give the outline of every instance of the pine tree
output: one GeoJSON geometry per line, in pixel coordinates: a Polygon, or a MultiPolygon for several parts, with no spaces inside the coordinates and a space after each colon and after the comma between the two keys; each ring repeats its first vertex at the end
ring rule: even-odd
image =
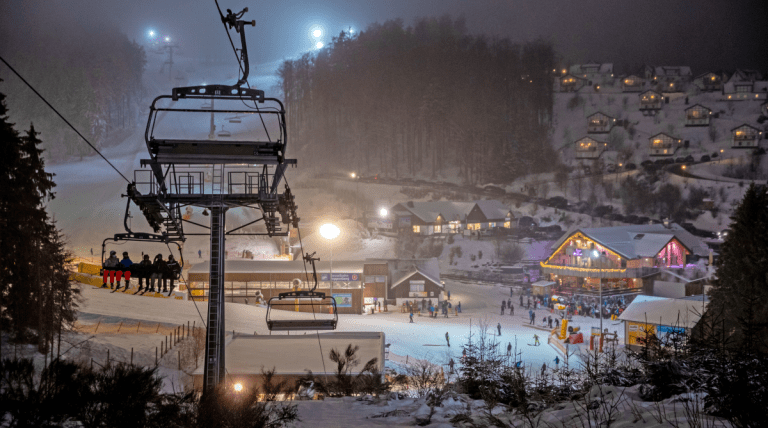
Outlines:
{"type": "Polygon", "coordinates": [[[4,306],[0,319],[0,328],[11,333],[15,341],[35,341],[43,352],[48,350],[48,345],[53,342],[54,332],[74,320],[74,297],[79,290],[72,288],[68,278],[67,264],[68,258],[58,230],[48,216],[44,204],[54,197],[53,174],[47,173],[37,133],[32,125],[24,136],[20,136],[7,119],[4,94],[0,94],[0,172],[0,226],[0,305],[4,306]]]}
{"type": "Polygon", "coordinates": [[[717,279],[710,294],[711,301],[707,311],[712,319],[717,318],[722,320],[720,325],[715,325],[715,336],[722,338],[737,349],[750,354],[768,352],[768,279],[768,195],[766,186],[758,186],[753,184],[749,188],[740,204],[735,210],[730,228],[730,232],[722,246],[717,266],[717,279]]]}

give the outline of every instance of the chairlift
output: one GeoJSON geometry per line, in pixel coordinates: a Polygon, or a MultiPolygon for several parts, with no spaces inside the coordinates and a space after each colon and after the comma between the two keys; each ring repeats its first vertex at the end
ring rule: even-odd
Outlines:
{"type": "MultiPolygon", "coordinates": [[[[102,243],[101,264],[99,275],[103,277],[104,271],[104,264],[106,260],[107,241],[112,241],[116,243],[120,241],[133,241],[167,245],[171,243],[175,244],[177,247],[179,255],[179,260],[178,260],[180,267],[179,272],[173,272],[173,279],[177,282],[180,278],[180,273],[183,268],[184,263],[181,245],[175,241],[170,241],[167,236],[146,233],[134,232],[116,234],[112,237],[105,238],[102,243]]],[[[136,274],[133,269],[137,268],[140,260],[134,262],[130,270],[132,274],[136,274]]],[[[150,254],[151,257],[151,252],[145,252],[145,254],[150,254]]]]}
{"type": "Polygon", "coordinates": [[[212,103],[210,102],[206,102],[201,105],[200,109],[205,110],[211,110],[212,108],[212,103]]]}
{"type": "Polygon", "coordinates": [[[236,115],[226,118],[226,120],[230,123],[241,123],[242,121],[242,117],[238,115],[236,115]]]}
{"type": "MultiPolygon", "coordinates": [[[[337,304],[332,297],[327,297],[325,293],[315,291],[318,284],[315,262],[318,258],[313,258],[314,253],[305,255],[304,260],[312,263],[314,283],[313,289],[306,291],[295,290],[291,292],[279,293],[277,297],[270,298],[267,304],[266,322],[269,331],[314,330],[335,330],[338,322],[337,304]],[[274,311],[281,306],[299,312],[307,312],[300,309],[305,308],[311,308],[312,319],[305,318],[301,319],[274,319],[274,311]],[[329,311],[332,318],[325,318],[317,319],[316,314],[326,315],[325,309],[329,311]]],[[[298,283],[293,285],[298,286],[301,282],[294,280],[298,283]]]]}
{"type": "Polygon", "coordinates": [[[222,129],[217,135],[220,137],[231,137],[231,132],[228,131],[224,129],[224,127],[222,124],[222,129]]]}

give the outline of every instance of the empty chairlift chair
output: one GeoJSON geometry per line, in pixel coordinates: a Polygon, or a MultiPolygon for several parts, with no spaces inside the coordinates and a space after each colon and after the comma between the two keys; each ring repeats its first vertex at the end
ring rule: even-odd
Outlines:
{"type": "MultiPolygon", "coordinates": [[[[311,290],[301,291],[297,290],[278,294],[278,297],[269,298],[266,317],[267,328],[271,331],[312,330],[335,330],[338,322],[338,316],[336,302],[332,297],[327,297],[325,293],[316,292],[317,284],[317,277],[313,255],[307,254],[304,259],[312,263],[314,280],[314,285],[311,290]]],[[[298,287],[301,282],[294,279],[294,286],[298,287]]]]}

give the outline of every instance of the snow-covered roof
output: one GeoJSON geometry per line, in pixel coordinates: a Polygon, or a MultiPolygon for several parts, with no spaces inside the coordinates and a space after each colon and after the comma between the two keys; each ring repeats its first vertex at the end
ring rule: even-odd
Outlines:
{"type": "MultiPolygon", "coordinates": [[[[225,265],[225,273],[304,273],[304,265],[303,260],[299,259],[293,261],[273,260],[226,260],[225,265]]],[[[342,273],[362,273],[364,262],[358,261],[333,260],[332,264],[333,272],[342,273]]],[[[205,274],[209,273],[209,262],[206,261],[192,266],[189,273],[192,274],[196,273],[205,274]]],[[[326,261],[316,261],[315,264],[318,273],[328,273],[331,269],[331,260],[326,261]]],[[[312,274],[312,268],[311,264],[306,264],[307,273],[312,274]]]]}
{"type": "Polygon", "coordinates": [[[613,63],[604,63],[590,62],[590,63],[575,65],[571,68],[571,73],[585,73],[596,72],[602,74],[613,74],[613,63]]]}
{"type": "Polygon", "coordinates": [[[731,128],[731,132],[745,127],[750,128],[756,131],[760,131],[759,129],[755,127],[748,124],[744,123],[732,129],[731,128]]]}
{"type": "Polygon", "coordinates": [[[697,104],[692,105],[684,110],[687,111],[693,109],[697,107],[700,107],[709,111],[711,111],[711,109],[707,107],[697,103],[697,104]]]}
{"type": "Polygon", "coordinates": [[[475,204],[485,217],[485,218],[490,220],[499,219],[505,219],[510,212],[510,208],[504,205],[501,201],[495,200],[482,200],[480,201],[476,201],[475,204]]]}
{"type": "Polygon", "coordinates": [[[752,82],[763,79],[761,75],[757,70],[745,69],[737,69],[729,79],[727,83],[744,82],[752,82]]]}
{"type": "Polygon", "coordinates": [[[649,137],[649,140],[652,140],[656,138],[657,137],[662,136],[662,135],[670,138],[674,140],[679,140],[679,138],[674,137],[668,134],[662,132],[649,137]]]}
{"type": "Polygon", "coordinates": [[[700,300],[661,298],[650,300],[641,300],[639,295],[622,313],[618,319],[624,321],[629,321],[676,327],[693,328],[700,319],[708,303],[700,300]]]}
{"type": "Polygon", "coordinates": [[[588,118],[588,119],[592,117],[597,115],[601,115],[609,118],[613,118],[613,116],[611,116],[600,111],[598,111],[586,117],[588,118]]]}
{"type": "Polygon", "coordinates": [[[708,256],[709,250],[705,244],[677,224],[672,223],[668,228],[661,224],[645,225],[633,225],[599,228],[586,228],[569,231],[554,244],[552,248],[558,248],[576,232],[581,232],[582,234],[628,259],[632,259],[655,256],[671,239],[675,238],[694,254],[700,256],[708,256]]]}
{"type": "MultiPolygon", "coordinates": [[[[426,202],[411,202],[398,204],[397,206],[416,216],[424,222],[430,223],[435,221],[439,215],[448,221],[463,221],[474,206],[474,202],[435,201],[434,201],[426,202]],[[411,204],[414,206],[407,206],[411,204]]],[[[397,209],[396,212],[400,212],[403,210],[397,209]]]]}
{"type": "Polygon", "coordinates": [[[393,286],[412,274],[417,271],[437,284],[441,284],[440,279],[440,270],[438,261],[435,257],[430,259],[393,260],[388,263],[390,276],[393,286]]]}
{"type": "Polygon", "coordinates": [[[425,273],[418,269],[415,269],[404,275],[392,284],[390,288],[395,288],[406,280],[410,278],[417,273],[420,274],[434,283],[442,287],[439,277],[435,278],[425,273]]]}
{"type": "Polygon", "coordinates": [[[655,66],[654,69],[654,76],[692,76],[691,70],[689,66],[655,66]]]}

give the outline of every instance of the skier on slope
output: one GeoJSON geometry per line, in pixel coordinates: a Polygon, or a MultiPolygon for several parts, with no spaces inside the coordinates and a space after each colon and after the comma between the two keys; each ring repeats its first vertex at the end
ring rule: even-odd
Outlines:
{"type": "Polygon", "coordinates": [[[104,262],[103,267],[103,283],[102,288],[106,288],[107,277],[109,277],[110,281],[110,288],[114,288],[114,283],[116,270],[119,264],[119,260],[116,256],[116,251],[112,250],[108,259],[104,262]]]}
{"type": "Polygon", "coordinates": [[[450,347],[449,334],[448,332],[445,333],[445,337],[447,344],[447,346],[450,347]]]}
{"type": "Polygon", "coordinates": [[[539,336],[536,334],[534,334],[534,346],[538,346],[540,345],[539,336]]]}
{"type": "Polygon", "coordinates": [[[497,323],[497,325],[498,335],[501,336],[501,327],[500,323],[497,323]]]}
{"type": "Polygon", "coordinates": [[[507,356],[511,356],[511,352],[512,348],[511,342],[508,342],[507,351],[507,356]]]}

